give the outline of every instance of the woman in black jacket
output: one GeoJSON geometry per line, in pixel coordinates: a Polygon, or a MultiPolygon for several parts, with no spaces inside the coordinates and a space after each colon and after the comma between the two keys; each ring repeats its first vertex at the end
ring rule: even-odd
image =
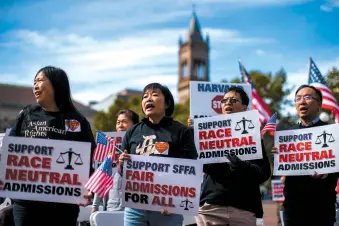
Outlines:
{"type": "MultiPolygon", "coordinates": [[[[33,93],[36,99],[37,105],[30,105],[25,107],[19,114],[9,136],[31,137],[35,138],[91,142],[91,156],[95,147],[95,143],[91,128],[89,123],[83,115],[77,111],[72,102],[70,92],[70,87],[68,78],[66,74],[62,69],[48,66],[39,70],[36,75],[34,81],[33,93]]],[[[13,211],[15,226],[38,226],[42,225],[75,226],[79,212],[79,206],[75,204],[70,204],[46,202],[22,200],[14,200],[13,211]]],[[[89,164],[91,169],[92,163],[89,164]]]]}
{"type": "MultiPolygon", "coordinates": [[[[168,88],[158,83],[151,83],[144,88],[142,98],[142,109],[146,117],[139,123],[127,130],[123,140],[122,149],[126,151],[118,157],[120,163],[130,159],[130,154],[134,154],[148,156],[156,156],[178,158],[196,159],[197,155],[192,132],[184,125],[172,119],[172,115],[174,110],[174,100],[172,95],[168,88]],[[160,142],[168,144],[168,150],[163,152],[157,150],[157,146],[160,142]]],[[[142,210],[131,208],[125,208],[124,226],[129,226],[181,226],[183,223],[183,216],[176,214],[167,214],[165,209],[162,215],[161,212],[142,210]]]]}

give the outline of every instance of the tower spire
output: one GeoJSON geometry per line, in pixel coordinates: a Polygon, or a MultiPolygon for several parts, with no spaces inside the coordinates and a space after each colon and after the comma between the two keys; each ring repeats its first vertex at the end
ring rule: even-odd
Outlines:
{"type": "Polygon", "coordinates": [[[196,5],[194,4],[192,4],[192,18],[191,18],[189,30],[187,39],[189,40],[187,41],[203,41],[202,34],[201,35],[201,30],[197,15],[196,14],[196,5]]]}

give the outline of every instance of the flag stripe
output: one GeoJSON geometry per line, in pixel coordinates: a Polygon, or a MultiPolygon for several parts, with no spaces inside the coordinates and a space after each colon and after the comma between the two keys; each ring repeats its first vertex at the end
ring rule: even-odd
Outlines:
{"type": "Polygon", "coordinates": [[[268,121],[264,128],[262,129],[261,133],[261,137],[263,137],[263,135],[267,132],[268,132],[273,136],[274,136],[274,132],[275,134],[277,124],[276,121],[277,120],[276,113],[268,120],[268,121]]]}
{"type": "MultiPolygon", "coordinates": [[[[113,186],[113,176],[114,174],[112,168],[112,163],[114,160],[115,156],[116,148],[111,148],[113,150],[109,152],[104,161],[100,166],[91,176],[84,186],[86,188],[92,192],[96,193],[99,197],[103,199],[108,193],[109,191],[113,186]]],[[[110,144],[113,147],[115,147],[116,142],[115,141],[115,140],[106,136],[105,139],[107,140],[107,144],[106,145],[110,144]]],[[[103,142],[103,140],[99,140],[99,142],[103,142]]]]}
{"type": "Polygon", "coordinates": [[[262,124],[268,121],[272,115],[268,107],[263,100],[259,95],[256,90],[253,83],[250,78],[246,70],[240,61],[239,62],[239,66],[241,75],[242,75],[241,79],[243,82],[251,85],[252,99],[252,105],[253,109],[258,111],[259,115],[259,119],[262,124]]]}
{"type": "Polygon", "coordinates": [[[336,122],[337,123],[339,123],[339,108],[338,103],[334,96],[333,96],[332,92],[327,85],[325,78],[322,75],[320,71],[317,67],[312,58],[310,58],[309,67],[309,81],[308,83],[321,91],[323,98],[322,108],[325,109],[331,110],[333,115],[336,122]]]}

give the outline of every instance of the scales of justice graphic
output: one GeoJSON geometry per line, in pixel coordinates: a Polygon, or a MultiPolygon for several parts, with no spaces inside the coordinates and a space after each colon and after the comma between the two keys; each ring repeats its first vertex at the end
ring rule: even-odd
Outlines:
{"type": "Polygon", "coordinates": [[[72,151],[72,148],[69,148],[69,151],[64,152],[60,153],[60,155],[56,161],[57,163],[61,164],[65,163],[64,157],[62,157],[66,154],[68,154],[68,165],[66,165],[65,169],[74,170],[73,166],[71,164],[73,155],[77,156],[76,160],[74,162],[75,165],[83,165],[82,158],[81,160],[81,155],[72,151]]]}
{"type": "Polygon", "coordinates": [[[315,144],[322,144],[321,138],[323,138],[323,143],[322,148],[327,147],[328,147],[328,146],[327,142],[331,143],[335,141],[335,140],[332,135],[332,134],[325,132],[327,131],[322,131],[324,132],[321,135],[317,136],[317,138],[315,144]]]}
{"type": "Polygon", "coordinates": [[[247,128],[248,129],[253,129],[254,127],[253,122],[252,124],[252,120],[247,120],[244,116],[241,121],[240,119],[239,123],[238,121],[236,124],[235,130],[238,131],[243,130],[242,133],[240,134],[248,134],[247,128]],[[241,125],[242,122],[243,129],[242,129],[240,125],[241,125]]]}
{"type": "Polygon", "coordinates": [[[180,207],[185,207],[184,210],[189,210],[188,207],[190,208],[194,208],[193,203],[186,198],[186,200],[182,201],[180,205],[180,207]]]}

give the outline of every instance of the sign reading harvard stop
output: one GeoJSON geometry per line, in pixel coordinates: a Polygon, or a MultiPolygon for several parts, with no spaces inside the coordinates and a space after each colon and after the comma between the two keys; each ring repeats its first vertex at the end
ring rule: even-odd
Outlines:
{"type": "Polygon", "coordinates": [[[215,96],[212,100],[212,109],[218,114],[222,114],[222,106],[221,101],[223,98],[223,96],[222,95],[219,95],[215,96]]]}

